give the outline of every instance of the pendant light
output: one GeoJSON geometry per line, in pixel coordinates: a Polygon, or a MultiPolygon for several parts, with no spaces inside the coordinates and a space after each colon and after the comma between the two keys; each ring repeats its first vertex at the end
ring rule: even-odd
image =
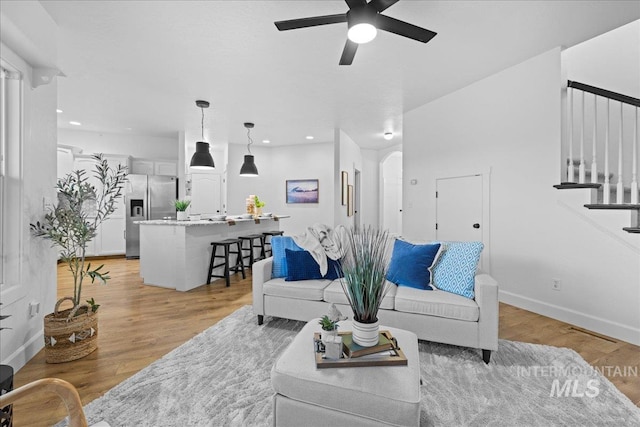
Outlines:
{"type": "Polygon", "coordinates": [[[209,101],[197,100],[196,105],[201,109],[202,113],[201,125],[202,133],[202,141],[196,142],[195,152],[191,158],[190,167],[194,169],[200,169],[207,170],[215,168],[214,162],[209,150],[209,144],[204,141],[204,108],[209,108],[209,101]]]}
{"type": "Polygon", "coordinates": [[[244,162],[241,168],[240,172],[240,176],[244,176],[249,177],[258,176],[258,171],[256,166],[254,162],[254,157],[251,153],[250,146],[253,142],[250,135],[250,132],[254,125],[253,123],[244,123],[244,127],[247,128],[248,143],[247,147],[249,154],[244,156],[244,162]]]}

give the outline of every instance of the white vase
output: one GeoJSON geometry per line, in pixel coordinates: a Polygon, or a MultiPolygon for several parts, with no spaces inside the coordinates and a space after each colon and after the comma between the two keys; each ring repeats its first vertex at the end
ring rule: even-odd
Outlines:
{"type": "Polygon", "coordinates": [[[374,323],[363,323],[353,320],[352,323],[352,331],[353,341],[357,344],[363,347],[371,347],[378,344],[379,340],[379,322],[377,321],[374,323]]]}
{"type": "Polygon", "coordinates": [[[185,211],[177,211],[177,220],[180,221],[184,221],[188,220],[188,213],[185,211]]]}

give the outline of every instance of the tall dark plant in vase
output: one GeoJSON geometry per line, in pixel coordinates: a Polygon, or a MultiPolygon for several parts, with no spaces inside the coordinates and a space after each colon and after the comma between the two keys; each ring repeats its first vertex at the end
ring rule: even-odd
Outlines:
{"type": "Polygon", "coordinates": [[[354,315],[352,323],[353,329],[353,341],[360,346],[367,347],[377,345],[379,335],[378,312],[383,299],[387,292],[386,281],[387,261],[385,256],[388,243],[388,232],[379,230],[369,226],[360,229],[352,229],[349,235],[342,262],[342,271],[344,276],[340,281],[354,315]]]}
{"type": "Polygon", "coordinates": [[[94,268],[85,258],[88,243],[96,236],[99,225],[115,211],[117,199],[121,197],[123,185],[126,178],[126,167],[119,165],[112,169],[102,154],[96,154],[92,156],[96,163],[93,176],[97,185],[91,183],[86,171],[82,170],[73,171],[57,181],[57,204],[46,213],[43,220],[30,225],[32,234],[51,241],[52,246],[59,249],[60,260],[66,264],[73,277],[74,293],[57,301],[54,312],[44,317],[45,353],[47,363],[59,363],[79,359],[93,352],[97,347],[98,325],[97,311],[99,306],[92,298],[84,302],[82,298],[83,283],[85,278],[105,284],[109,278],[108,272],[102,271],[104,264],[94,268]],[[73,307],[60,312],[60,307],[64,301],[72,301],[73,307]]]}

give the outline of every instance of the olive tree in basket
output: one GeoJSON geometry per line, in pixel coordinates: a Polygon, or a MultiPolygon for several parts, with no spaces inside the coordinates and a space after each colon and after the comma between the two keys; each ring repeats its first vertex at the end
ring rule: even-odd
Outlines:
{"type": "Polygon", "coordinates": [[[92,298],[85,303],[82,299],[82,289],[86,279],[93,282],[104,283],[109,279],[108,272],[102,270],[104,265],[94,267],[85,258],[87,245],[96,235],[99,225],[115,211],[117,199],[122,196],[122,190],[127,173],[125,166],[110,167],[102,154],[96,154],[92,156],[96,163],[93,175],[98,185],[92,184],[86,171],[82,170],[73,171],[57,181],[58,202],[47,212],[42,220],[30,225],[32,234],[51,241],[53,247],[58,247],[61,262],[66,263],[73,277],[74,293],[57,301],[54,313],[45,316],[45,349],[47,362],[55,363],[78,359],[85,356],[97,348],[97,310],[99,306],[92,298]],[[60,304],[68,300],[73,303],[73,307],[63,311],[59,311],[60,304]]]}

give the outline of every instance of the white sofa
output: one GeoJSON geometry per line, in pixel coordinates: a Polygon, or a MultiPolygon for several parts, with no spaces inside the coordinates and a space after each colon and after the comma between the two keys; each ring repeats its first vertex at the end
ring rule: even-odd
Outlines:
{"type": "MultiPolygon", "coordinates": [[[[479,273],[475,275],[475,299],[470,299],[441,290],[425,291],[407,287],[399,287],[387,281],[389,289],[382,303],[378,316],[381,325],[412,331],[422,340],[482,349],[482,359],[488,364],[491,352],[498,349],[498,284],[489,274],[479,273]]],[[[253,309],[258,318],[258,325],[262,324],[265,316],[277,317],[305,321],[320,317],[327,313],[330,303],[334,303],[341,311],[351,319],[353,315],[339,280],[322,280],[288,281],[283,278],[272,278],[273,257],[253,263],[253,309]]]]}

